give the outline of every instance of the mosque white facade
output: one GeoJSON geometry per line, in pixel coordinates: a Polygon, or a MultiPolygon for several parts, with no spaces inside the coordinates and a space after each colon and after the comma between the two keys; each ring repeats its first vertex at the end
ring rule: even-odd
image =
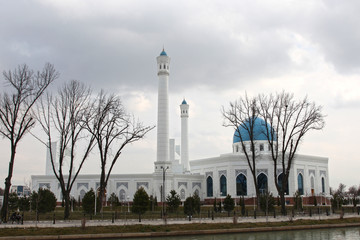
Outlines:
{"type": "MultiPolygon", "coordinates": [[[[175,140],[169,138],[169,93],[170,58],[163,49],[157,58],[158,82],[158,105],[157,128],[157,157],[154,163],[154,172],[147,174],[112,174],[109,179],[106,191],[108,198],[112,192],[117,195],[120,201],[131,201],[137,189],[143,187],[148,194],[156,197],[160,202],[164,191],[166,197],[172,189],[179,194],[182,201],[187,197],[195,193],[206,203],[212,202],[214,198],[224,197],[228,194],[235,198],[243,197],[249,201],[256,196],[253,178],[242,149],[240,140],[235,133],[232,142],[233,152],[214,157],[189,161],[188,121],[190,116],[190,107],[184,98],[180,105],[181,127],[181,146],[180,151],[175,145],[175,140]],[[162,181],[165,174],[166,180],[162,181]]],[[[297,190],[305,197],[318,196],[319,203],[330,196],[328,162],[328,158],[297,154],[291,169],[287,196],[290,200],[297,190]]],[[[277,191],[274,182],[276,173],[276,179],[280,179],[282,175],[281,169],[277,169],[275,173],[266,139],[256,139],[257,157],[256,175],[260,191],[268,191],[277,197],[277,191]]],[[[59,202],[62,198],[60,185],[55,177],[49,164],[50,156],[47,156],[46,165],[46,175],[32,175],[32,190],[45,187],[51,190],[56,196],[59,202]]],[[[88,190],[99,188],[99,174],[79,174],[70,194],[77,199],[82,198],[88,190]]],[[[242,138],[245,144],[249,139],[242,138]]],[[[52,148],[56,149],[56,144],[52,144],[52,148]]],[[[256,127],[261,128],[261,122],[256,127]]]]}

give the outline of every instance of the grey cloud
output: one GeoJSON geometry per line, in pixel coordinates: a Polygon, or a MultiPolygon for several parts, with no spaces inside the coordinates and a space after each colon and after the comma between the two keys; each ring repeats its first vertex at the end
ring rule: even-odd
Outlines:
{"type": "Polygon", "coordinates": [[[358,38],[354,19],[344,20],[337,25],[336,21],[346,13],[347,8],[343,8],[331,24],[334,8],[329,8],[327,13],[321,14],[322,9],[311,6],[306,14],[289,6],[263,5],[250,1],[243,4],[233,2],[222,5],[215,2],[201,9],[192,9],[192,2],[179,5],[163,2],[134,5],[120,10],[118,15],[99,10],[96,14],[74,17],[63,15],[55,8],[35,2],[23,1],[21,9],[19,2],[9,1],[6,9],[0,10],[0,30],[7,33],[0,38],[0,44],[5,47],[1,51],[0,67],[11,68],[20,63],[26,62],[38,69],[47,61],[54,63],[62,74],[62,80],[75,79],[88,83],[95,88],[103,88],[116,89],[124,86],[149,91],[156,91],[156,57],[160,52],[163,43],[171,59],[171,91],[182,91],[191,86],[207,86],[211,89],[219,90],[237,87],[242,88],[257,81],[262,77],[275,77],[288,74],[294,67],[288,55],[288,51],[294,44],[281,36],[281,30],[290,29],[308,37],[320,46],[328,60],[341,70],[357,69],[360,57],[351,53],[359,46],[356,42],[358,38]],[[215,24],[222,21],[224,29],[215,24]],[[351,34],[336,34],[341,30],[351,34]],[[346,21],[349,29],[342,28],[346,21]],[[20,17],[11,17],[15,13],[20,17]]]}
{"type": "Polygon", "coordinates": [[[308,34],[321,48],[327,60],[333,64],[336,70],[342,74],[347,74],[360,73],[360,32],[359,28],[360,16],[358,12],[360,8],[360,1],[323,1],[326,5],[313,15],[313,25],[308,27],[312,30],[308,34]]]}

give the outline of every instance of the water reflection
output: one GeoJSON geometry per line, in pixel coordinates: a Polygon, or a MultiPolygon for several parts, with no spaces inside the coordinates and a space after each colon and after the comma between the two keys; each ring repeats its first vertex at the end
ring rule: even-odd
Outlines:
{"type": "Polygon", "coordinates": [[[142,240],[225,240],[262,240],[266,239],[271,240],[304,240],[302,239],[311,240],[356,240],[360,239],[360,227],[354,227],[352,228],[339,228],[325,229],[311,230],[289,231],[274,232],[258,233],[250,233],[228,234],[211,235],[197,236],[186,236],[172,237],[150,238],[136,238],[142,240]]]}

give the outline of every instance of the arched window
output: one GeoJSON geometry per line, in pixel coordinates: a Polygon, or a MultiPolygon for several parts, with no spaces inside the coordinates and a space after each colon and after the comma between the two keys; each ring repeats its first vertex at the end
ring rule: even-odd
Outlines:
{"type": "Polygon", "coordinates": [[[160,64],[160,68],[161,70],[161,66],[160,64]]]}
{"type": "MultiPolygon", "coordinates": [[[[282,182],[284,175],[282,172],[278,177],[278,184],[281,190],[283,188],[282,183],[282,182]]],[[[288,183],[285,190],[284,188],[285,195],[288,195],[289,194],[289,190],[288,183]]]]}
{"type": "Polygon", "coordinates": [[[165,63],[163,67],[165,68],[163,69],[166,69],[165,63]]]}
{"type": "Polygon", "coordinates": [[[268,188],[268,181],[267,176],[263,173],[262,173],[258,175],[257,179],[257,183],[259,190],[261,194],[265,194],[267,192],[268,188]]]}
{"type": "Polygon", "coordinates": [[[311,194],[314,195],[315,193],[315,186],[314,188],[315,184],[314,182],[314,178],[312,175],[310,179],[311,189],[311,194]]]}
{"type": "Polygon", "coordinates": [[[298,182],[298,191],[300,195],[304,195],[303,179],[303,177],[301,173],[298,174],[298,180],[297,178],[298,182]]]}
{"type": "Polygon", "coordinates": [[[226,196],[227,194],[227,189],[226,178],[223,174],[220,178],[220,195],[222,196],[226,196]]]}
{"type": "Polygon", "coordinates": [[[80,199],[81,201],[86,193],[85,190],[82,189],[80,192],[80,199]]]}
{"type": "Polygon", "coordinates": [[[321,180],[322,184],[322,193],[325,193],[325,180],[323,176],[321,180]]]}
{"type": "Polygon", "coordinates": [[[181,200],[185,200],[185,191],[186,190],[182,189],[181,188],[180,195],[181,200]]]}
{"type": "Polygon", "coordinates": [[[125,190],[123,189],[121,189],[119,193],[119,200],[121,201],[125,201],[126,197],[125,194],[126,196],[125,190]]]}
{"type": "Polygon", "coordinates": [[[211,176],[208,176],[207,181],[206,179],[207,183],[207,197],[213,197],[213,180],[211,176]]]}
{"type": "Polygon", "coordinates": [[[264,144],[260,144],[260,151],[264,151],[264,144]]]}
{"type": "Polygon", "coordinates": [[[247,180],[245,175],[243,174],[239,174],[236,179],[236,186],[237,196],[246,196],[247,194],[247,180]]]}
{"type": "Polygon", "coordinates": [[[194,196],[195,195],[199,196],[199,190],[197,188],[194,192],[194,196]]]}

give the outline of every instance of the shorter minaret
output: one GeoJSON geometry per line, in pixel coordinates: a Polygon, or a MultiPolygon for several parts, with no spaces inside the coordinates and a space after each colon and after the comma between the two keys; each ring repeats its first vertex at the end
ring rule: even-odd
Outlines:
{"type": "Polygon", "coordinates": [[[190,171],[189,161],[188,142],[188,124],[189,110],[189,106],[186,101],[185,98],[180,106],[181,114],[181,164],[183,165],[185,173],[190,171]]]}

